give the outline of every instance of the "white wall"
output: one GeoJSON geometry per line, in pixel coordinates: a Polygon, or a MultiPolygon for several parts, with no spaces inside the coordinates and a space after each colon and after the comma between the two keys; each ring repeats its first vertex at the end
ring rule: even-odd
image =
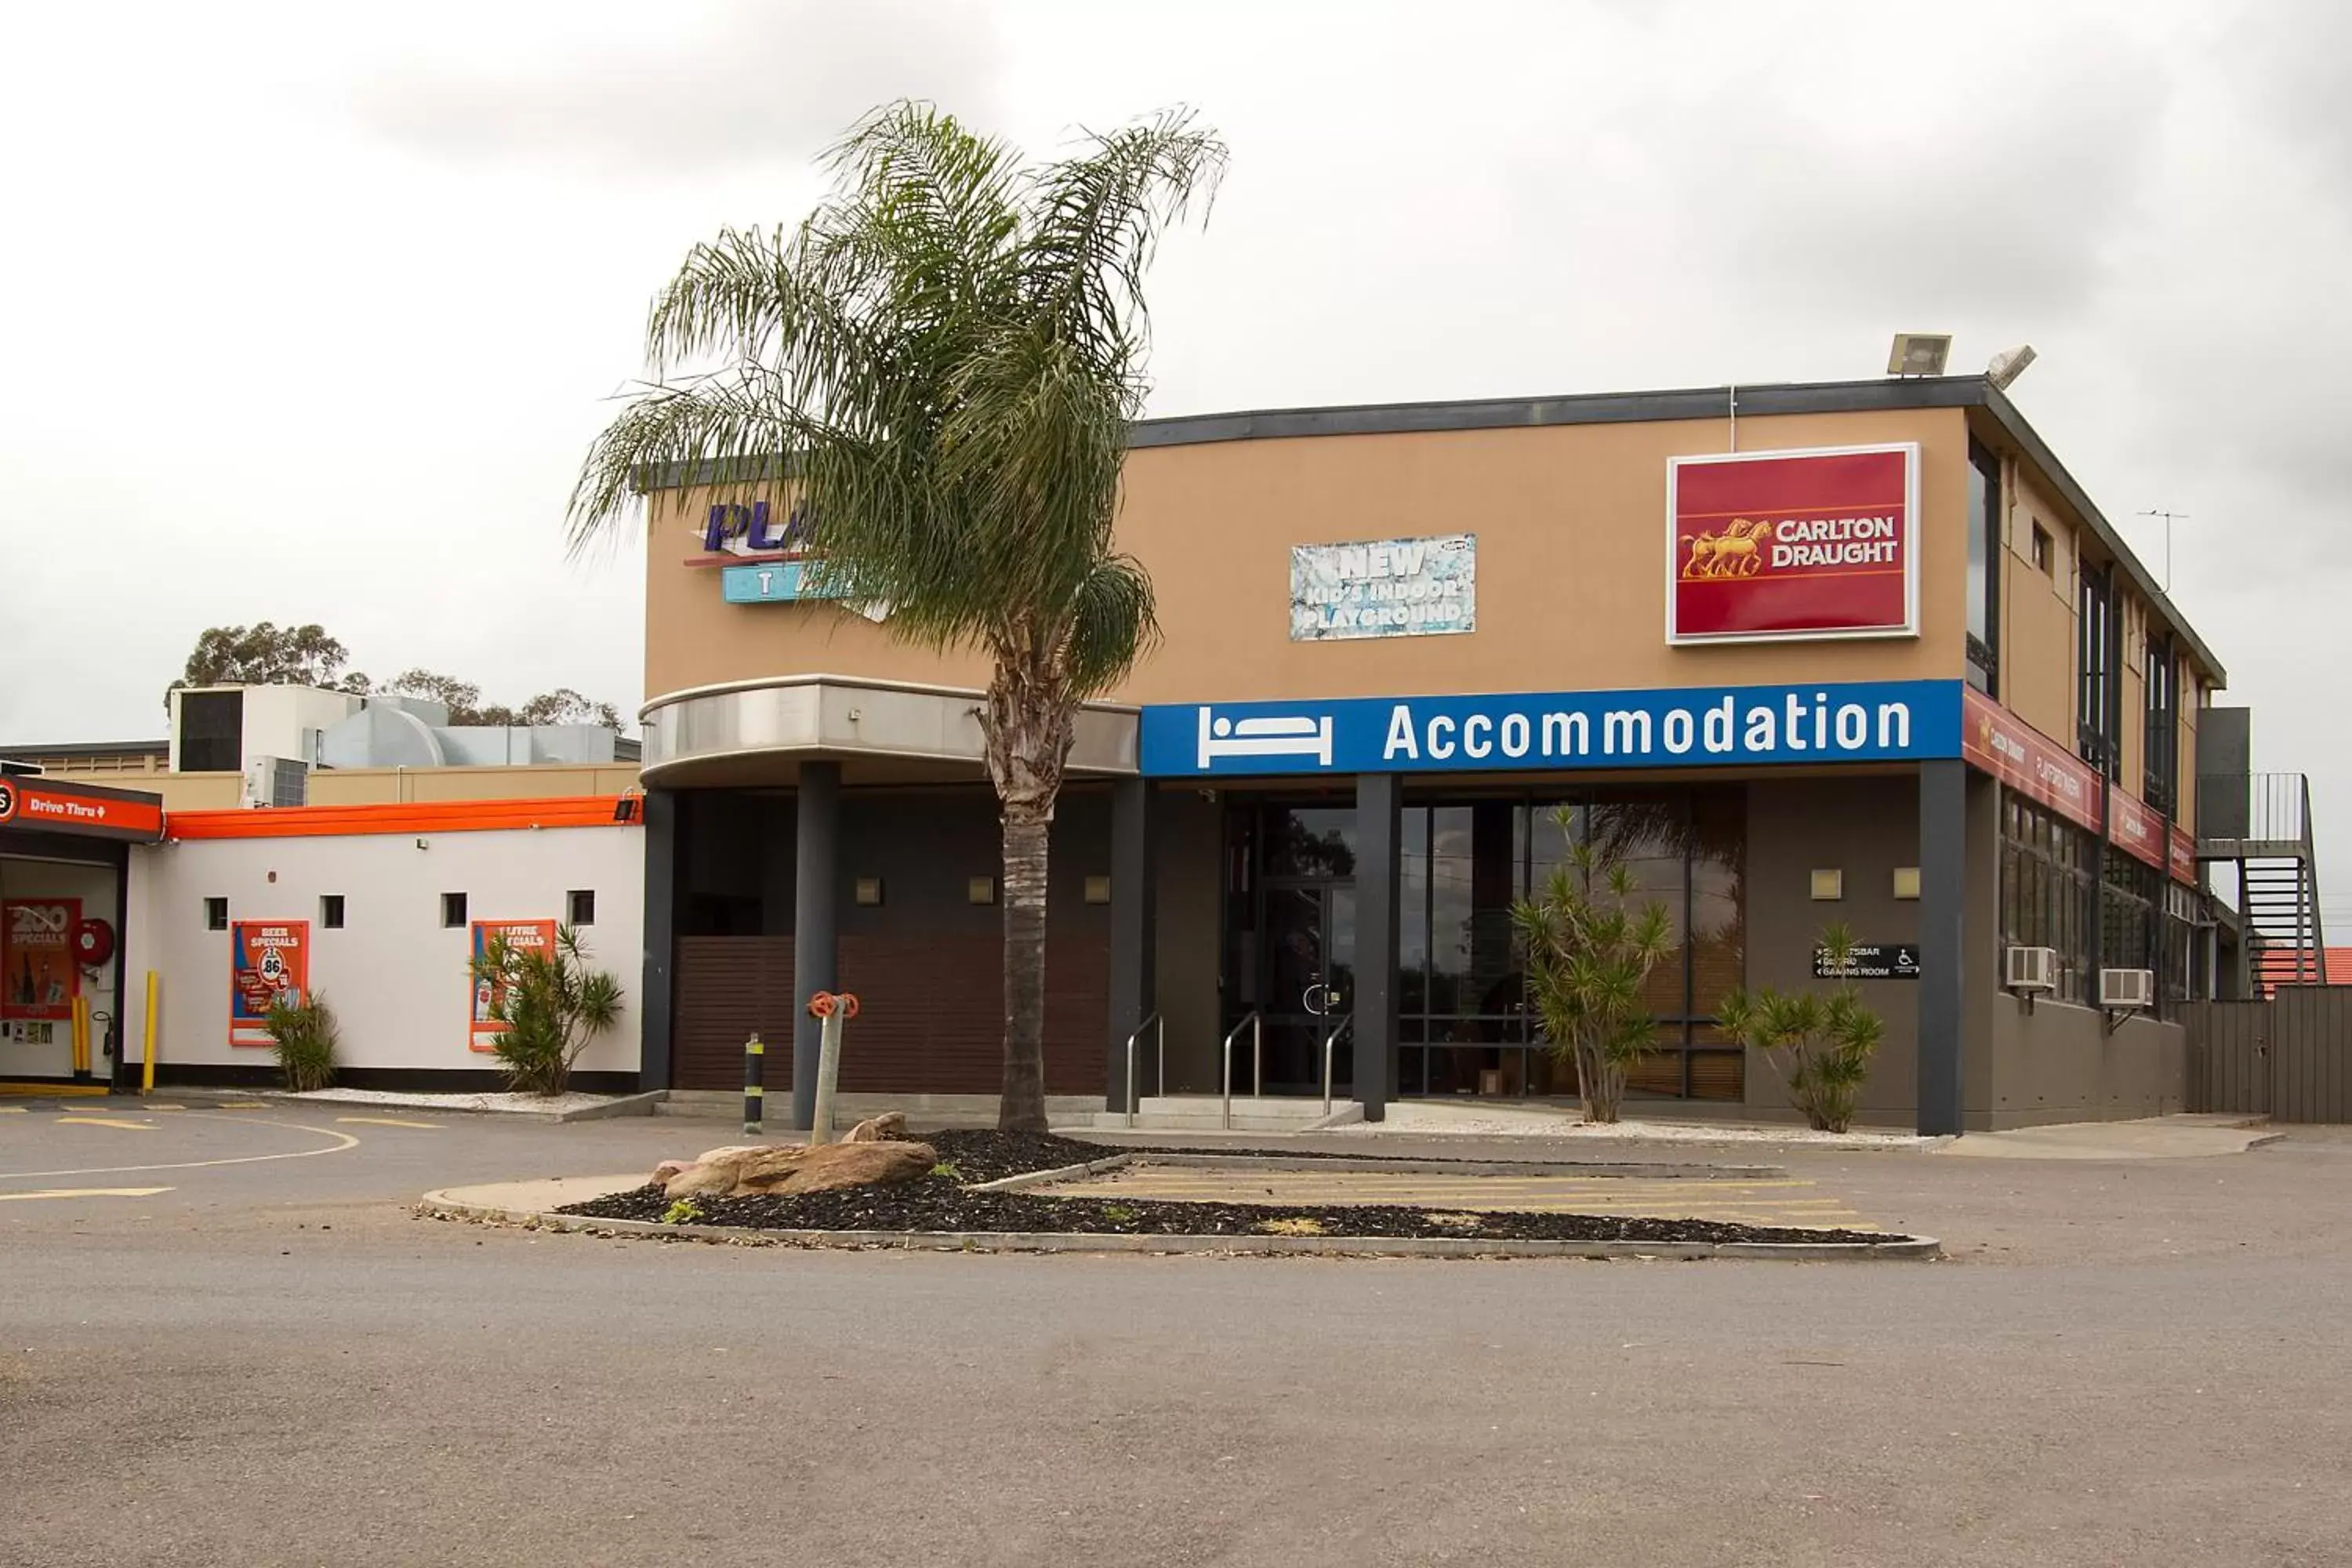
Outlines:
{"type": "MultiPolygon", "coordinates": [[[[80,900],[82,919],[116,920],[115,874],[109,867],[0,857],[0,899],[75,898],[80,900]]],[[[19,1044],[0,1040],[0,1077],[66,1078],[71,1073],[70,1024],[58,1019],[50,1029],[50,1045],[19,1044]]],[[[83,970],[80,991],[93,1012],[112,1011],[116,960],[100,970],[83,970]]],[[[102,1081],[110,1076],[111,1062],[102,1054],[103,1025],[94,1018],[91,1027],[90,1062],[93,1077],[102,1081]]],[[[135,1058],[136,1045],[127,1047],[135,1058]]]]}
{"type": "Polygon", "coordinates": [[[583,1052],[578,1069],[635,1072],[639,1065],[638,988],[642,981],[644,837],[636,826],[506,831],[450,831],[413,833],[184,840],[134,851],[131,880],[131,994],[126,998],[133,1043],[143,1020],[142,969],[162,973],[158,1058],[166,1079],[173,1063],[269,1066],[267,1049],[229,1045],[230,931],[206,930],[204,900],[226,896],[231,921],[305,920],[310,922],[310,983],[332,1005],[341,1029],[341,1062],[354,1068],[491,1069],[496,1058],[467,1049],[469,928],[441,926],[443,892],[467,894],[467,921],[565,920],[570,889],[595,892],[595,923],[581,931],[592,963],[620,978],[626,1005],[619,1024],[583,1052]],[[328,931],[320,923],[320,898],[333,893],[345,899],[345,927],[328,931]]]}

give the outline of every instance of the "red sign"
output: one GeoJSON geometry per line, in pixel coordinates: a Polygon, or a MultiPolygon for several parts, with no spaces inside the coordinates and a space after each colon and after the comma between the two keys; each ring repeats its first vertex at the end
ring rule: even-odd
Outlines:
{"type": "Polygon", "coordinates": [[[2110,792],[2111,841],[2135,858],[2162,871],[2167,867],[2168,849],[2166,827],[2162,818],[2140,801],[2117,787],[2110,792]]]}
{"type": "Polygon", "coordinates": [[[74,952],[74,932],[80,920],[81,902],[77,899],[11,900],[0,904],[0,1018],[29,1020],[66,1020],[71,1018],[81,973],[74,952]]]}
{"type": "Polygon", "coordinates": [[[0,826],[32,827],[151,842],[161,838],[163,820],[160,800],[154,796],[28,777],[0,777],[0,826]]]}
{"type": "Polygon", "coordinates": [[[1916,632],[1917,448],[1915,443],[1891,446],[1675,458],[1668,477],[1668,641],[1672,642],[1903,636],[1916,632]]]}
{"type": "MultiPolygon", "coordinates": [[[[1964,689],[1962,754],[1969,763],[2092,832],[2100,831],[2102,816],[2101,780],[2097,771],[1972,687],[1964,689]]],[[[2106,808],[2113,820],[2111,842],[2132,856],[2187,883],[2196,880],[2195,840],[2177,825],[2168,829],[2161,816],[2128,793],[2111,787],[2106,808]]]]}
{"type": "MultiPolygon", "coordinates": [[[[553,957],[557,940],[557,922],[547,920],[514,921],[475,921],[471,928],[471,952],[478,965],[489,955],[493,941],[503,941],[509,956],[508,967],[510,971],[513,958],[526,953],[553,957]]],[[[469,1049],[485,1054],[496,1050],[498,1038],[509,1026],[503,1018],[508,982],[503,975],[491,975],[474,969],[470,976],[469,1049]]]]}
{"type": "Polygon", "coordinates": [[[2100,826],[2100,779],[2095,770],[1972,687],[1964,689],[1962,753],[1968,762],[2010,786],[2093,832],[2100,826]]]}
{"type": "Polygon", "coordinates": [[[268,1016],[274,1005],[299,1005],[310,995],[308,973],[309,921],[232,921],[229,1039],[232,1046],[267,1047],[274,1043],[268,1028],[268,1016]]]}

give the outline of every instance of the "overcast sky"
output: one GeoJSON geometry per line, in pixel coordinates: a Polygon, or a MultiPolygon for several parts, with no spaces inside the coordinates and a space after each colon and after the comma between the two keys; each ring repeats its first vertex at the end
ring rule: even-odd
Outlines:
{"type": "Polygon", "coordinates": [[[911,93],[1044,152],[1070,131],[1183,101],[1226,135],[1234,163],[1209,230],[1171,244],[1154,278],[1156,412],[1873,375],[1894,329],[1952,331],[1957,370],[2025,341],[2042,356],[2013,391],[2027,416],[2159,574],[2163,527],[2138,510],[2175,510],[2174,595],[2231,670],[2231,700],[2254,706],[2257,765],[2315,776],[2336,931],[2352,939],[2352,744],[2340,636],[2347,612],[2352,270],[2352,7],[2335,3],[1878,4],[1296,4],[594,3],[14,5],[0,27],[0,127],[10,213],[0,256],[0,738],[14,742],[160,735],[159,694],[206,625],[321,621],[378,677],[420,663],[474,680],[509,702],[559,683],[631,707],[641,698],[640,584],[633,563],[565,560],[559,512],[583,447],[635,371],[645,302],[690,244],[723,225],[795,219],[814,197],[810,154],[870,103],[911,93]]]}

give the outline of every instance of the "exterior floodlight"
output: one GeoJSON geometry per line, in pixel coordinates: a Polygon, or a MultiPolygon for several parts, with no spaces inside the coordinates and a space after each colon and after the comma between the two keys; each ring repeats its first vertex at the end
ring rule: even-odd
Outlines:
{"type": "Polygon", "coordinates": [[[1996,355],[1988,365],[1986,374],[1990,385],[1996,390],[2005,390],[2037,359],[2036,351],[2029,345],[2022,344],[1996,355]]]}
{"type": "Polygon", "coordinates": [[[1894,336],[1887,370],[1887,374],[1902,376],[1937,376],[1944,373],[1952,339],[1949,334],[1918,333],[1899,333],[1894,336]]]}

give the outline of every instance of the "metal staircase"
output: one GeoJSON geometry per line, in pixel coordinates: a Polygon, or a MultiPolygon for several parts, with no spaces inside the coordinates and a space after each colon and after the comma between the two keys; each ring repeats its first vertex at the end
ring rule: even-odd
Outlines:
{"type": "Polygon", "coordinates": [[[2210,863],[2228,862],[2236,868],[2239,910],[2248,934],[2252,976],[2265,995],[2278,984],[2318,984],[2326,982],[2325,951],[2307,777],[2297,773],[2201,777],[2199,802],[2199,859],[2210,863]]]}

